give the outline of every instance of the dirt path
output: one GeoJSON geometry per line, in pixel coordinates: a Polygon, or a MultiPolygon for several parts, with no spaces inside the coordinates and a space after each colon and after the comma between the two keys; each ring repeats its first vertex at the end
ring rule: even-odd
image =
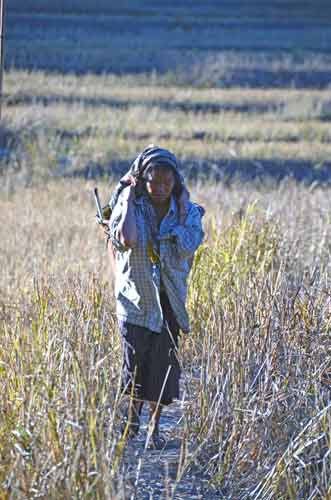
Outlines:
{"type": "Polygon", "coordinates": [[[176,478],[180,461],[183,428],[182,417],[183,411],[181,402],[176,402],[164,410],[161,420],[160,431],[166,439],[166,444],[163,450],[145,450],[145,445],[148,427],[148,417],[147,408],[143,410],[141,418],[141,427],[139,435],[128,443],[125,455],[125,461],[128,479],[130,483],[131,499],[185,499],[195,500],[199,499],[208,500],[220,498],[217,492],[211,490],[208,486],[208,479],[202,476],[193,464],[186,470],[180,480],[176,482],[176,478]]]}

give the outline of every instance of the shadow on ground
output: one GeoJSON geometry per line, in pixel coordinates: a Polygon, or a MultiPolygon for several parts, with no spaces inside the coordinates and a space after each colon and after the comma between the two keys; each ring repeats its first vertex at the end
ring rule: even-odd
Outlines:
{"type": "MultiPolygon", "coordinates": [[[[254,181],[279,183],[285,179],[291,179],[309,185],[316,183],[328,185],[331,184],[331,162],[326,162],[319,164],[306,160],[257,159],[237,159],[226,160],[220,159],[212,160],[191,159],[181,162],[181,170],[185,178],[191,182],[204,181],[222,182],[225,184],[230,184],[237,181],[244,182],[250,182],[254,181]]],[[[64,177],[82,177],[88,179],[95,179],[103,177],[108,177],[116,180],[127,171],[130,165],[128,161],[119,160],[106,165],[91,163],[84,168],[79,170],[64,173],[64,177]]]]}
{"type": "Polygon", "coordinates": [[[60,94],[47,95],[40,95],[18,94],[11,96],[6,96],[5,101],[7,107],[22,105],[40,104],[44,106],[49,106],[61,103],[68,105],[80,104],[84,106],[99,107],[107,107],[126,110],[130,107],[139,106],[150,108],[157,107],[166,111],[180,111],[187,112],[218,113],[224,111],[229,111],[245,113],[253,112],[257,113],[261,113],[278,111],[286,105],[277,101],[262,102],[255,101],[240,103],[221,103],[178,100],[174,101],[157,99],[145,100],[146,99],[130,100],[101,97],[83,97],[71,95],[69,96],[64,96],[60,94]]]}

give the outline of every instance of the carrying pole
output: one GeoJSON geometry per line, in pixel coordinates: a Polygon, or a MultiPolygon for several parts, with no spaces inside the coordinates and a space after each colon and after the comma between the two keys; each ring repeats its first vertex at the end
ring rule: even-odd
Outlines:
{"type": "Polygon", "coordinates": [[[5,11],[5,0],[0,0],[0,120],[2,119],[2,115],[3,93],[3,82],[4,62],[4,33],[5,11]]]}

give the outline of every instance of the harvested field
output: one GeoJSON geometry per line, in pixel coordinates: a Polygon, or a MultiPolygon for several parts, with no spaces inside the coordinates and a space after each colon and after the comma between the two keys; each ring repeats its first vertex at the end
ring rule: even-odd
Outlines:
{"type": "Polygon", "coordinates": [[[331,498],[330,425],[331,419],[330,184],[331,176],[330,5],[326,2],[226,2],[221,6],[214,0],[188,7],[187,2],[112,2],[97,0],[93,3],[58,0],[50,2],[12,0],[7,17],[3,115],[0,131],[0,387],[4,396],[0,401],[0,498],[198,499],[268,500],[327,499],[331,498]],[[97,183],[103,202],[109,198],[113,186],[140,150],[151,142],[170,149],[178,156],[193,199],[205,206],[205,241],[197,253],[191,274],[188,303],[193,331],[180,339],[179,358],[182,369],[181,398],[165,412],[161,428],[168,443],[158,452],[146,449],[147,414],[138,437],[128,443],[119,431],[126,402],[120,389],[121,352],[115,314],[113,284],[104,237],[96,225],[93,188],[97,183]]]}

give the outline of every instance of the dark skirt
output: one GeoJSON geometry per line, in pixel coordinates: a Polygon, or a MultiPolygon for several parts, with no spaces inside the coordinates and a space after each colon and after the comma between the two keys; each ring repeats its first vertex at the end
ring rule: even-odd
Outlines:
{"type": "Polygon", "coordinates": [[[168,405],[175,399],[179,399],[179,389],[180,369],[176,352],[178,345],[179,328],[175,317],[166,294],[161,293],[161,305],[163,313],[164,323],[160,334],[143,327],[124,322],[119,322],[123,351],[123,361],[122,382],[125,392],[132,395],[137,399],[155,402],[159,401],[163,405],[168,405]]]}

